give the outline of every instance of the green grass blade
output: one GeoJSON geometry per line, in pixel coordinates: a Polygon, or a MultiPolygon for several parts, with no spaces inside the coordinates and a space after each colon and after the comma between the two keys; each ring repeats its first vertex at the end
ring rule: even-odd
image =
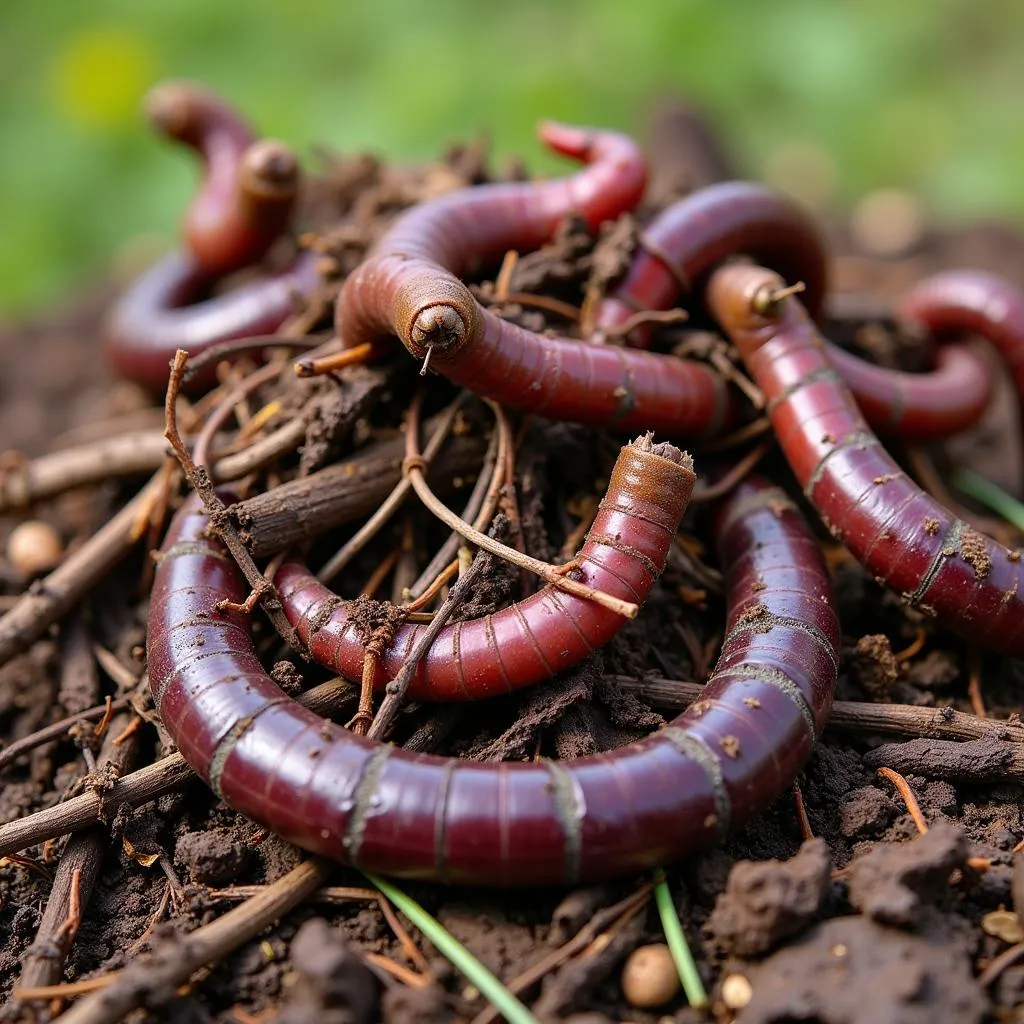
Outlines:
{"type": "Polygon", "coordinates": [[[681,982],[689,1004],[696,1009],[705,1009],[708,1005],[708,998],[687,941],[680,921],[663,871],[659,868],[654,874],[654,896],[668,945],[679,974],[681,982]]]}
{"type": "Polygon", "coordinates": [[[984,477],[967,468],[958,468],[953,475],[953,484],[965,494],[1000,515],[1019,530],[1024,531],[1024,504],[984,477]]]}
{"type": "Polygon", "coordinates": [[[369,872],[363,871],[364,876],[384,894],[480,992],[502,1015],[511,1024],[538,1024],[537,1018],[478,960],[435,919],[414,900],[389,882],[369,872]]]}

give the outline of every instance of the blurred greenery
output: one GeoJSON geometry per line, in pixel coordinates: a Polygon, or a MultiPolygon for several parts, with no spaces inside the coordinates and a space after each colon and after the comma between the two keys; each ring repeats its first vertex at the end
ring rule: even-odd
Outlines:
{"type": "Polygon", "coordinates": [[[675,92],[712,110],[749,173],[777,177],[793,164],[810,166],[822,199],[845,203],[880,186],[911,189],[938,216],[1023,213],[1024,124],[1018,110],[1024,90],[1024,5],[1017,0],[704,0],[527,0],[498,4],[465,0],[332,0],[182,0],[142,3],[137,0],[7,0],[0,8],[0,219],[0,309],[11,314],[58,301],[62,291],[101,277],[132,238],[173,239],[178,217],[196,177],[188,158],[150,136],[137,112],[144,91],[162,77],[201,79],[237,103],[263,131],[291,142],[304,152],[318,142],[343,150],[373,149],[393,158],[434,156],[446,140],[489,130],[497,156],[518,151],[537,169],[558,166],[538,152],[532,126],[543,115],[639,130],[652,97],[675,92]]]}

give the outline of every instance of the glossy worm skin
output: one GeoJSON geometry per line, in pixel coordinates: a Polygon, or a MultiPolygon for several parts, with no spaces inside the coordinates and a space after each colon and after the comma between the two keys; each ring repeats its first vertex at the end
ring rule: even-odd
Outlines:
{"type": "Polygon", "coordinates": [[[575,175],[546,182],[477,186],[419,205],[398,218],[361,266],[346,281],[338,300],[336,324],[343,347],[349,348],[383,336],[397,336],[418,360],[430,354],[430,366],[451,380],[510,407],[559,419],[612,426],[622,430],[648,429],[680,435],[714,433],[731,415],[733,397],[720,377],[706,366],[652,354],[584,344],[570,339],[543,337],[510,323],[483,309],[459,277],[476,266],[495,262],[508,250],[532,250],[548,241],[561,218],[573,211],[581,214],[592,227],[635,206],[644,188],[645,165],[634,142],[618,134],[546,123],[540,135],[554,149],[589,163],[575,175]]]}
{"type": "Polygon", "coordinates": [[[630,746],[573,762],[483,764],[416,754],[356,736],[304,709],[282,692],[257,661],[241,616],[213,610],[218,599],[243,600],[246,587],[219,544],[202,535],[207,522],[193,500],[175,517],[158,570],[150,615],[149,674],[162,720],[188,763],[232,807],[310,851],[384,874],[448,882],[490,885],[570,884],[637,872],[712,844],[762,811],[792,781],[811,750],[829,712],[836,675],[840,630],[830,602],[828,575],[817,543],[785,495],[761,485],[744,482],[718,514],[716,535],[727,574],[730,615],[722,655],[699,701],[658,733],[630,746]]]}
{"type": "MultiPolygon", "coordinates": [[[[827,281],[827,251],[817,225],[799,205],[781,193],[760,184],[735,181],[708,186],[671,205],[643,229],[640,247],[624,280],[598,305],[595,342],[610,329],[621,326],[638,310],[670,309],[716,266],[732,255],[744,254],[774,269],[789,282],[804,281],[806,288],[801,297],[810,315],[820,320],[827,281]]],[[[940,347],[933,372],[917,374],[895,371],[870,364],[834,345],[826,345],[830,360],[854,395],[867,421],[882,433],[920,441],[950,436],[978,421],[991,397],[992,383],[988,365],[974,350],[961,345],[940,347]]],[[[974,288],[974,320],[968,323],[965,303],[960,299],[970,289],[942,279],[937,286],[922,286],[909,295],[900,310],[907,321],[936,332],[941,327],[979,329],[979,288],[974,288]]],[[[639,328],[631,332],[626,343],[643,349],[650,343],[650,329],[639,328]]],[[[1024,382],[1024,335],[1018,327],[1017,340],[1020,380],[1024,382]]],[[[1024,302],[1017,296],[1018,325],[1024,326],[1024,302]]]]}
{"type": "Polygon", "coordinates": [[[166,82],[153,89],[145,100],[145,110],[156,131],[193,149],[203,160],[205,177],[186,214],[183,227],[184,241],[198,269],[215,278],[258,262],[289,224],[298,191],[299,167],[291,148],[273,140],[257,140],[252,130],[240,114],[219,97],[199,86],[184,82],[166,82]]]}
{"type": "MultiPolygon", "coordinates": [[[[303,251],[282,271],[266,274],[221,294],[209,297],[215,280],[199,269],[189,256],[179,253],[165,257],[139,277],[119,299],[104,326],[105,356],[118,373],[154,390],[162,391],[167,385],[170,363],[179,347],[187,350],[193,357],[214,346],[233,339],[274,333],[296,309],[296,297],[312,294],[319,281],[317,255],[303,251]]],[[[204,386],[213,378],[214,366],[205,374],[199,374],[187,385],[192,388],[204,386]]]]}
{"type": "MultiPolygon", "coordinates": [[[[606,643],[624,623],[620,615],[591,601],[560,591],[550,584],[528,598],[490,615],[444,627],[421,663],[408,691],[409,698],[444,701],[470,700],[505,693],[537,683],[574,664],[606,643]]],[[[577,557],[577,578],[595,589],[640,605],[661,573],[695,483],[691,458],[672,446],[661,445],[650,451],[650,442],[642,438],[622,449],[594,522],[577,557]]],[[[316,579],[303,564],[291,560],[281,567],[274,579],[286,615],[314,659],[352,681],[360,681],[367,647],[349,618],[349,606],[316,579]]],[[[402,625],[381,657],[375,683],[379,689],[396,676],[425,625],[402,625]]]]}
{"type": "Polygon", "coordinates": [[[977,533],[922,491],[893,461],[860,414],[851,394],[833,370],[822,337],[796,299],[772,300],[770,295],[785,284],[776,274],[764,268],[734,265],[715,271],[707,289],[708,306],[738,348],[751,375],[768,398],[770,416],[778,441],[806,496],[833,533],[880,582],[903,596],[907,603],[937,617],[947,627],[981,645],[1012,655],[1024,656],[1024,572],[1021,555],[977,533]]]}
{"type": "Polygon", "coordinates": [[[899,304],[897,314],[903,322],[918,325],[940,340],[956,337],[969,333],[980,335],[996,349],[1009,365],[1020,401],[1024,405],[1024,292],[1001,276],[988,272],[972,270],[954,270],[935,274],[916,285],[899,304]]]}

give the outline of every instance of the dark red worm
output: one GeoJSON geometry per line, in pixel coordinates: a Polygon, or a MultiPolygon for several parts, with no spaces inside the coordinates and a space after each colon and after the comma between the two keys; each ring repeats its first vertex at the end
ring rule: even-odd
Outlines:
{"type": "Polygon", "coordinates": [[[715,532],[727,574],[730,616],[722,654],[700,700],[658,733],[630,746],[573,762],[483,764],[416,754],[356,736],[316,716],[287,697],[259,665],[241,615],[214,611],[218,600],[244,600],[246,587],[220,544],[205,537],[206,519],[192,498],[172,524],[158,571],[150,612],[149,675],[162,720],[188,763],[232,807],[308,850],[384,874],[457,883],[512,885],[567,884],[632,873],[708,846],[758,814],[793,781],[825,723],[835,685],[839,634],[820,548],[785,495],[761,484],[744,483],[720,511],[715,532]]]}
{"type": "Polygon", "coordinates": [[[294,153],[285,145],[270,139],[258,140],[245,119],[226,102],[204,88],[185,82],[166,82],[154,88],[146,98],[145,109],[151,123],[161,133],[192,148],[203,160],[205,176],[185,216],[183,230],[185,244],[197,267],[212,277],[218,277],[258,262],[288,226],[298,192],[299,168],[294,153]]]}
{"type": "Polygon", "coordinates": [[[1024,291],[998,274],[974,270],[955,270],[935,274],[920,282],[906,295],[897,308],[897,315],[904,323],[920,325],[939,341],[970,334],[980,335],[996,349],[1009,365],[1020,401],[1024,404],[1024,291]]]}
{"type": "MultiPolygon", "coordinates": [[[[219,295],[209,296],[215,281],[181,252],[164,258],[139,277],[120,298],[103,328],[106,357],[119,374],[155,390],[166,388],[170,363],[177,349],[184,348],[194,357],[225,341],[274,333],[296,309],[296,297],[312,294],[319,281],[317,255],[303,251],[282,271],[266,274],[219,295]]],[[[190,386],[206,385],[212,377],[213,366],[190,382],[190,386]]]]}
{"type": "MultiPolygon", "coordinates": [[[[498,612],[445,627],[420,665],[408,691],[409,698],[445,701],[469,700],[505,693],[537,683],[574,664],[606,643],[624,623],[622,616],[594,602],[562,592],[549,584],[533,595],[498,612]]],[[[596,590],[640,605],[662,571],[695,482],[690,457],[667,445],[649,451],[650,441],[642,440],[622,448],[597,516],[577,557],[577,579],[596,590]],[[672,458],[660,457],[658,450],[667,450],[672,458]]],[[[286,615],[315,660],[352,681],[360,681],[367,649],[349,615],[350,606],[317,580],[301,562],[289,561],[279,569],[274,579],[286,615]]],[[[380,688],[396,676],[425,625],[403,625],[381,657],[374,685],[380,688]]]]}
{"type": "MultiPolygon", "coordinates": [[[[270,140],[255,142],[251,129],[233,108],[201,87],[172,81],[156,88],[147,99],[147,112],[158,130],[193,147],[204,159],[206,176],[185,218],[186,250],[164,258],[139,277],[119,299],[103,328],[107,358],[119,373],[157,391],[166,387],[170,362],[178,348],[186,348],[193,357],[222,342],[274,332],[296,309],[295,297],[311,294],[319,282],[317,255],[300,252],[285,269],[270,272],[221,294],[213,294],[223,275],[259,262],[287,229],[298,190],[298,164],[286,145],[270,140]]],[[[191,379],[189,387],[204,386],[213,379],[213,367],[191,379]]]]}
{"type": "Polygon", "coordinates": [[[766,268],[735,265],[716,270],[707,289],[708,306],[739,350],[750,373],[769,400],[769,411],[776,436],[804,493],[832,532],[879,581],[903,596],[910,605],[936,616],[944,625],[979,644],[1011,655],[1024,655],[1024,573],[1021,555],[979,534],[928,496],[900,469],[868,427],[853,398],[832,367],[823,339],[800,303],[791,298],[776,300],[772,297],[785,283],[766,268]]]}
{"type": "Polygon", "coordinates": [[[720,377],[704,365],[647,353],[588,345],[570,339],[544,337],[507,322],[482,308],[459,277],[480,265],[496,262],[506,251],[534,249],[548,241],[561,218],[575,210],[593,227],[633,207],[641,198],[645,176],[644,158],[633,141],[616,133],[545,123],[540,136],[555,150],[586,161],[589,167],[567,178],[537,183],[476,186],[421,204],[401,215],[343,287],[337,307],[337,331],[346,349],[382,337],[397,336],[418,360],[430,356],[430,365],[453,381],[515,409],[542,413],[548,417],[632,429],[666,430],[676,434],[714,433],[730,417],[733,397],[720,377]]]}
{"type": "MultiPolygon", "coordinates": [[[[602,301],[597,310],[595,340],[626,323],[637,311],[669,309],[707,278],[707,274],[728,257],[741,253],[777,271],[786,281],[804,281],[803,304],[814,319],[820,319],[827,282],[827,255],[824,240],[812,218],[790,198],[760,184],[735,181],[705,187],[670,206],[644,228],[638,251],[624,280],[602,301]]],[[[853,393],[866,419],[878,431],[911,440],[927,440],[955,434],[976,422],[987,407],[993,388],[988,364],[973,349],[960,345],[940,347],[932,373],[903,373],[870,364],[832,344],[826,346],[833,365],[853,393]]],[[[917,288],[900,307],[903,318],[933,331],[974,329],[982,333],[978,283],[940,281],[939,286],[917,288]],[[943,304],[944,288],[950,293],[943,304]]],[[[1020,378],[1024,383],[1024,302],[1017,296],[1016,346],[1020,378]]],[[[651,330],[641,327],[630,332],[626,344],[646,349],[651,330]]],[[[1010,325],[1001,336],[1013,333],[1010,325]]]]}

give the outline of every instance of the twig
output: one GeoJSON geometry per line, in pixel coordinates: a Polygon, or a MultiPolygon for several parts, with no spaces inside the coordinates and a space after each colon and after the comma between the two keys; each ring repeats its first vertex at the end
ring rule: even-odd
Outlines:
{"type": "Polygon", "coordinates": [[[385,697],[367,734],[369,739],[380,739],[389,727],[398,710],[419,665],[449,618],[475,586],[484,568],[483,563],[487,560],[478,555],[468,571],[453,588],[444,604],[439,608],[429,625],[423,630],[395,678],[387,684],[385,697]]]}
{"type": "MultiPolygon", "coordinates": [[[[71,727],[78,723],[95,721],[103,718],[109,706],[105,703],[67,717],[13,742],[0,752],[0,770],[4,769],[30,750],[49,742],[63,738],[71,727]]],[[[116,713],[129,705],[125,698],[117,698],[110,706],[116,713]]]]}
{"type": "Polygon", "coordinates": [[[140,515],[159,494],[163,474],[158,472],[146,487],[92,537],[69,555],[58,567],[24,595],[13,608],[0,618],[0,666],[28,648],[53,624],[61,618],[118,563],[128,555],[138,538],[133,536],[133,529],[140,515]]]}
{"type": "Polygon", "coordinates": [[[793,786],[794,801],[801,834],[804,842],[814,838],[814,834],[811,826],[801,788],[798,782],[794,781],[793,786]]]}
{"type": "MultiPolygon", "coordinates": [[[[183,786],[195,777],[182,755],[174,753],[152,764],[124,776],[103,792],[90,791],[6,824],[0,827],[0,857],[9,855],[41,842],[82,829],[112,816],[121,805],[136,807],[183,786]]],[[[331,680],[300,694],[296,701],[319,715],[346,707],[354,698],[355,689],[344,680],[331,680]]]]}
{"type": "MultiPolygon", "coordinates": [[[[323,582],[328,582],[338,575],[391,518],[407,497],[411,488],[410,480],[403,475],[372,516],[319,571],[318,578],[323,582]]],[[[426,466],[435,457],[447,438],[460,408],[466,399],[463,392],[446,410],[428,444],[423,456],[426,466]]]]}
{"type": "Polygon", "coordinates": [[[258,569],[227,514],[227,508],[214,489],[209,475],[204,467],[196,465],[184,444],[178,430],[175,403],[189,355],[185,350],[178,349],[172,364],[165,405],[166,419],[165,435],[190,483],[203,502],[211,528],[227,547],[253,592],[257,594],[265,612],[279,634],[291,648],[305,657],[306,653],[284,613],[274,587],[258,569]]]}
{"type": "MultiPolygon", "coordinates": [[[[407,452],[403,470],[408,476],[420,500],[440,520],[476,546],[540,577],[547,583],[583,599],[591,600],[626,618],[635,618],[639,610],[637,605],[609,595],[561,574],[557,567],[528,556],[489,537],[464,521],[434,495],[425,478],[423,461],[415,442],[415,429],[407,432],[407,452]]],[[[410,418],[418,414],[418,398],[410,408],[410,418]]]]}
{"type": "Polygon", "coordinates": [[[320,886],[334,868],[328,862],[314,859],[300,864],[249,901],[229,911],[220,918],[169,944],[162,956],[159,949],[144,959],[135,960],[122,970],[112,983],[82,1000],[60,1018],[63,1024],[115,1024],[135,1008],[146,1004],[149,993],[175,990],[201,968],[219,961],[286,914],[320,886]]]}
{"type": "MultiPolygon", "coordinates": [[[[48,899],[33,942],[23,957],[19,987],[30,989],[58,983],[63,973],[64,961],[80,924],[82,910],[88,903],[101,866],[108,840],[107,828],[98,826],[73,836],[61,855],[48,899]]],[[[137,752],[137,743],[116,743],[115,735],[130,721],[129,716],[120,716],[114,723],[101,750],[97,766],[100,771],[112,770],[119,773],[129,767],[137,752]]]]}
{"type": "Polygon", "coordinates": [[[881,767],[876,770],[879,776],[886,779],[893,784],[906,804],[907,809],[919,832],[923,834],[928,833],[928,826],[915,795],[906,779],[901,775],[889,767],[881,767]]]}
{"type": "Polygon", "coordinates": [[[690,503],[706,503],[717,499],[728,493],[740,483],[756,466],[772,447],[774,443],[774,439],[768,439],[761,442],[745,455],[720,478],[714,483],[699,489],[695,488],[690,503]]]}
{"type": "MultiPolygon", "coordinates": [[[[507,435],[507,421],[499,418],[496,423],[497,428],[492,434],[484,460],[473,489],[462,513],[462,518],[481,530],[485,530],[495,515],[500,499],[504,470],[504,447],[512,442],[507,435]]],[[[452,562],[462,541],[457,533],[452,532],[408,591],[408,596],[415,600],[423,597],[433,588],[448,564],[452,562]]]]}

